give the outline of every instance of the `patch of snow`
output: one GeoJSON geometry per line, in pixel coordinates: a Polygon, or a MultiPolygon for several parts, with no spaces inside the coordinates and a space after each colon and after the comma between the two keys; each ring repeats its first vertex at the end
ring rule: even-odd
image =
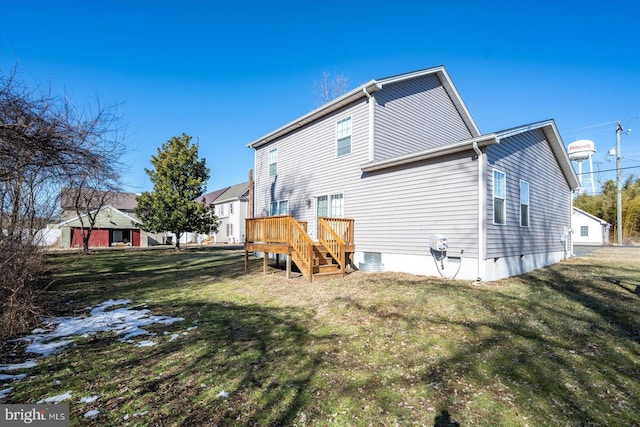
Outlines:
{"type": "MultiPolygon", "coordinates": [[[[80,336],[85,338],[100,332],[113,332],[117,335],[122,335],[119,341],[135,343],[131,338],[143,335],[155,336],[142,328],[154,324],[168,325],[185,320],[181,318],[152,315],[148,309],[136,309],[147,304],[141,304],[130,308],[125,307],[113,308],[119,306],[125,306],[132,301],[124,299],[111,299],[92,307],[86,307],[90,314],[73,317],[69,316],[45,319],[43,328],[35,328],[31,334],[19,339],[27,342],[26,351],[45,357],[61,351],[75,341],[68,338],[80,336]]],[[[22,363],[0,365],[0,372],[12,371],[32,368],[37,365],[37,360],[29,360],[22,363]]],[[[66,394],[45,399],[37,403],[53,403],[71,398],[70,391],[66,394]]],[[[23,379],[25,375],[3,375],[0,380],[4,381],[8,380],[15,381],[23,379]]],[[[138,342],[138,347],[149,347],[158,343],[148,340],[138,342]]],[[[6,389],[0,393],[0,398],[4,399],[12,390],[6,389]]]]}
{"type": "Polygon", "coordinates": [[[27,352],[39,354],[45,357],[60,351],[74,341],[69,339],[59,340],[64,337],[77,336],[87,337],[100,332],[111,331],[124,336],[118,340],[124,342],[134,337],[150,334],[142,328],[154,324],[161,324],[168,325],[185,319],[165,316],[153,316],[148,309],[136,310],[131,308],[121,307],[106,311],[110,308],[129,304],[130,300],[121,299],[117,300],[110,299],[90,309],[90,316],[48,318],[45,322],[47,326],[57,325],[53,331],[29,335],[21,339],[30,342],[26,349],[27,352]]]}
{"type": "Polygon", "coordinates": [[[87,411],[84,415],[84,418],[94,419],[101,412],[98,410],[89,410],[91,411],[87,411]]]}
{"type": "Polygon", "coordinates": [[[0,400],[1,400],[7,397],[13,390],[13,388],[11,387],[9,388],[5,388],[7,389],[0,390],[0,400]]]}
{"type": "Polygon", "coordinates": [[[19,381],[25,378],[27,374],[18,374],[14,375],[8,374],[0,374],[0,381],[13,382],[19,381]]]}
{"type": "Polygon", "coordinates": [[[61,381],[59,380],[54,380],[54,385],[60,385],[61,383],[61,381]]]}
{"type": "Polygon", "coordinates": [[[175,334],[171,334],[170,341],[172,341],[178,338],[179,338],[180,335],[178,334],[173,333],[175,334]]]}
{"type": "Polygon", "coordinates": [[[62,351],[66,346],[75,340],[59,340],[61,341],[41,342],[35,341],[27,346],[25,350],[26,352],[39,354],[44,357],[46,357],[52,354],[62,351]]]}
{"type": "Polygon", "coordinates": [[[87,397],[82,397],[79,401],[79,403],[92,403],[98,400],[99,398],[99,396],[85,396],[87,397]]]}
{"type": "Polygon", "coordinates": [[[32,368],[36,366],[37,365],[37,361],[33,360],[32,360],[27,361],[22,363],[0,365],[0,371],[11,371],[15,370],[32,368]]]}
{"type": "Polygon", "coordinates": [[[67,391],[66,393],[59,395],[54,396],[39,400],[37,403],[58,403],[62,401],[67,400],[71,398],[72,393],[71,391],[67,391]]]}
{"type": "Polygon", "coordinates": [[[187,327],[187,331],[189,331],[194,330],[198,328],[198,326],[193,326],[188,328],[187,327]]]}
{"type": "Polygon", "coordinates": [[[228,398],[229,394],[229,393],[223,390],[217,394],[216,398],[228,398]]]}
{"type": "Polygon", "coordinates": [[[133,416],[135,417],[147,415],[150,412],[146,410],[138,413],[134,413],[133,416]]]}

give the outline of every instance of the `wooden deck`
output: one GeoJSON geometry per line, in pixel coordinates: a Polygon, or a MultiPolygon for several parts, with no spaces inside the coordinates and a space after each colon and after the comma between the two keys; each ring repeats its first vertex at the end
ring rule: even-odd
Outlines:
{"type": "Polygon", "coordinates": [[[319,218],[318,241],[313,242],[307,233],[306,223],[297,221],[291,215],[246,219],[245,267],[248,271],[248,260],[249,252],[263,252],[263,269],[266,274],[269,254],[278,254],[285,255],[287,278],[290,277],[292,261],[296,265],[305,278],[311,282],[319,280],[344,276],[352,264],[352,258],[355,247],[353,240],[353,219],[339,218],[319,218]]]}

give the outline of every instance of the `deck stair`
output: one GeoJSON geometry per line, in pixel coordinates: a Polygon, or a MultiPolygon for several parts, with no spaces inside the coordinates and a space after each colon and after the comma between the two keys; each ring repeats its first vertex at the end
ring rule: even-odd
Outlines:
{"type": "Polygon", "coordinates": [[[248,269],[248,252],[262,252],[264,257],[263,267],[266,274],[268,253],[283,254],[287,256],[287,277],[290,277],[291,261],[295,264],[306,279],[311,282],[343,277],[351,267],[353,253],[355,249],[353,242],[353,220],[344,218],[320,218],[318,226],[318,241],[312,241],[306,231],[306,223],[299,222],[289,215],[247,219],[246,225],[245,259],[245,268],[248,269]]]}

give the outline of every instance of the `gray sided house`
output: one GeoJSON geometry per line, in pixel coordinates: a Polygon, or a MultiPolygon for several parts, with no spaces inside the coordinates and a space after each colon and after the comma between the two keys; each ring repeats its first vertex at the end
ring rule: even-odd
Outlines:
{"type": "Polygon", "coordinates": [[[234,185],[225,189],[222,193],[215,198],[212,203],[216,214],[220,221],[215,237],[217,243],[243,243],[245,234],[245,221],[247,217],[248,197],[249,190],[247,181],[245,183],[234,185]]]}
{"type": "Polygon", "coordinates": [[[354,265],[370,269],[488,281],[519,274],[559,261],[571,254],[571,227],[572,191],[580,186],[554,122],[549,120],[488,134],[481,134],[443,67],[437,67],[369,82],[249,144],[255,151],[254,217],[288,214],[305,223],[310,238],[317,239],[319,217],[344,217],[354,219],[354,265]],[[432,250],[431,239],[435,235],[446,238],[446,250],[432,250]]]}

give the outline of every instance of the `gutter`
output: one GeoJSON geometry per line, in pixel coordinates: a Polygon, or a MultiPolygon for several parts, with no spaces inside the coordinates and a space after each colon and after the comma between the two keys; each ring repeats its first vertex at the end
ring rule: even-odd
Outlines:
{"type": "Polygon", "coordinates": [[[318,108],[295,120],[279,128],[265,136],[248,144],[247,147],[255,149],[291,132],[296,129],[300,128],[318,119],[362,98],[367,94],[368,96],[374,92],[381,89],[376,82],[373,80],[341,96],[333,101],[318,108]]]}
{"type": "Polygon", "coordinates": [[[485,241],[486,223],[485,215],[486,211],[486,201],[485,180],[486,176],[485,171],[485,163],[483,157],[483,153],[478,146],[478,142],[474,141],[472,146],[477,155],[478,165],[478,254],[477,275],[476,282],[480,282],[484,276],[485,241]]]}
{"type": "Polygon", "coordinates": [[[368,144],[369,148],[368,159],[371,163],[375,157],[375,147],[374,143],[375,139],[374,137],[375,123],[374,124],[375,116],[375,104],[373,101],[372,95],[367,91],[367,87],[366,86],[362,88],[365,95],[368,99],[368,111],[369,115],[368,126],[368,144]]]}
{"type": "Polygon", "coordinates": [[[452,154],[472,149],[474,145],[478,147],[484,147],[500,143],[494,134],[487,135],[437,147],[416,153],[411,153],[406,155],[371,163],[361,166],[362,172],[372,172],[393,167],[401,166],[450,154],[452,154]]]}

